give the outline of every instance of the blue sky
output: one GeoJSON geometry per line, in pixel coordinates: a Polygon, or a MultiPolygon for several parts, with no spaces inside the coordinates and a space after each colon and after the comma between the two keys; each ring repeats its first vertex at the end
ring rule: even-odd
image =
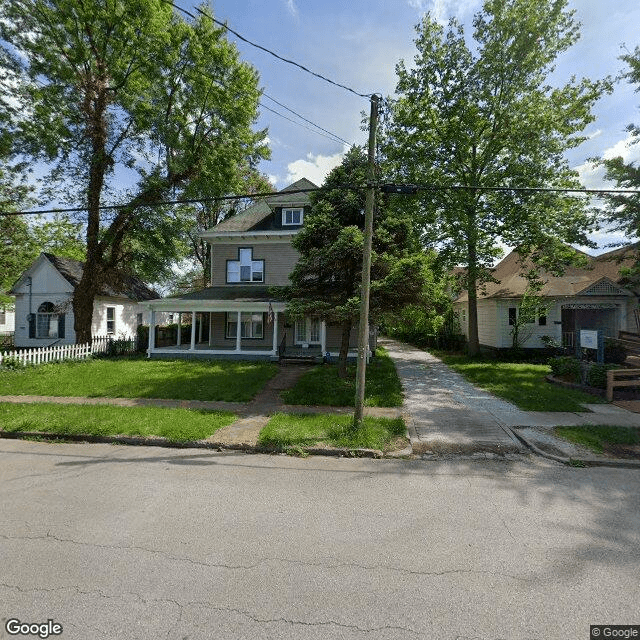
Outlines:
{"type": "MultiPolygon", "coordinates": [[[[210,7],[215,17],[250,39],[362,93],[392,94],[395,87],[395,65],[401,58],[410,63],[414,55],[414,26],[427,10],[443,22],[453,15],[467,25],[481,6],[480,0],[319,0],[218,0],[210,7]]],[[[312,121],[350,142],[366,143],[366,133],[361,130],[362,113],[369,110],[368,101],[325,83],[248,45],[237,42],[243,58],[258,68],[265,93],[312,121]]],[[[573,75],[595,79],[620,73],[625,65],[618,58],[624,52],[623,45],[632,51],[640,42],[640,3],[636,0],[571,0],[570,7],[576,10],[576,18],[582,25],[580,41],[558,61],[556,75],[559,84],[573,75]]],[[[272,159],[260,166],[279,189],[304,175],[319,184],[328,171],[339,163],[345,146],[321,136],[263,109],[258,126],[268,127],[272,159]]],[[[595,111],[597,120],[586,130],[591,139],[568,156],[571,165],[579,170],[586,187],[603,186],[602,173],[589,165],[587,159],[594,156],[622,155],[628,160],[640,160],[640,145],[628,149],[626,125],[638,119],[640,96],[627,82],[618,83],[613,94],[602,99],[595,111]]],[[[265,97],[262,103],[294,119],[292,115],[265,97]]],[[[187,9],[195,5],[190,0],[182,0],[180,4],[187,9]]],[[[612,239],[604,236],[595,238],[601,245],[612,239]]]]}

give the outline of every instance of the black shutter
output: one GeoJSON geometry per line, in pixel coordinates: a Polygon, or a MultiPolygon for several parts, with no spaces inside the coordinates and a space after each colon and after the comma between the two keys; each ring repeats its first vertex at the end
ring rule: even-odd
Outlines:
{"type": "Polygon", "coordinates": [[[59,314],[58,317],[58,338],[61,339],[65,338],[65,314],[59,314]]]}
{"type": "Polygon", "coordinates": [[[28,314],[27,319],[28,319],[29,327],[29,338],[35,338],[36,336],[36,315],[34,314],[28,314]]]}

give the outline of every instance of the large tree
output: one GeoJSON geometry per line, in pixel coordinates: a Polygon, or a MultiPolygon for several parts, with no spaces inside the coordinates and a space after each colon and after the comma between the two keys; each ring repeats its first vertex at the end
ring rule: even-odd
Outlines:
{"type": "MultiPolygon", "coordinates": [[[[640,240],[640,193],[633,194],[612,194],[607,196],[607,204],[606,219],[613,230],[623,232],[628,239],[640,240]]],[[[603,159],[599,161],[606,169],[605,178],[616,183],[618,188],[628,190],[640,190],[640,165],[636,162],[625,162],[622,156],[609,159],[603,159]]],[[[620,57],[630,66],[624,77],[637,85],[637,91],[640,91],[640,47],[636,47],[634,52],[620,57]]],[[[630,135],[629,145],[640,145],[640,125],[629,124],[627,128],[630,135]]],[[[640,258],[639,256],[636,270],[640,271],[640,258]]]]}
{"type": "Polygon", "coordinates": [[[253,166],[269,153],[264,143],[266,131],[253,131],[260,93],[256,70],[239,59],[238,51],[208,17],[201,17],[189,24],[174,14],[171,6],[161,0],[16,0],[0,5],[3,72],[9,76],[20,110],[6,99],[2,102],[11,108],[9,122],[15,153],[54,163],[51,177],[72,202],[79,199],[85,203],[86,259],[83,276],[75,290],[73,304],[77,341],[89,341],[94,297],[104,281],[115,283],[135,266],[144,266],[144,258],[173,258],[171,238],[156,250],[157,230],[176,231],[164,208],[155,205],[167,199],[222,196],[235,179],[239,167],[253,166]],[[104,211],[104,204],[127,203],[119,209],[104,211]],[[120,190],[117,185],[128,179],[129,187],[120,190]]]}
{"type": "MultiPolygon", "coordinates": [[[[345,156],[341,164],[329,173],[322,187],[310,195],[312,205],[311,212],[305,215],[304,226],[293,240],[293,246],[300,252],[300,257],[290,276],[291,285],[286,292],[289,313],[295,317],[314,315],[332,324],[341,326],[342,336],[338,367],[339,375],[345,377],[350,334],[359,317],[363,254],[363,239],[367,156],[362,148],[355,146],[345,156]]],[[[391,311],[418,300],[423,289],[424,271],[429,267],[408,217],[392,215],[384,201],[379,199],[374,222],[370,305],[372,321],[383,311],[391,311]]]]}
{"type": "Polygon", "coordinates": [[[579,134],[593,118],[591,108],[609,83],[572,79],[561,88],[549,84],[555,60],[575,42],[580,34],[565,0],[487,0],[473,22],[473,40],[454,19],[445,29],[427,14],[417,28],[415,65],[397,65],[398,83],[395,98],[388,101],[390,112],[383,145],[390,179],[426,186],[419,198],[405,198],[401,204],[412,212],[423,229],[423,240],[453,265],[464,265],[469,296],[469,351],[473,354],[479,351],[477,320],[477,291],[490,277],[490,268],[500,253],[500,243],[518,247],[523,255],[534,255],[546,266],[558,266],[558,251],[565,255],[562,243],[589,244],[586,234],[592,223],[580,200],[551,192],[490,191],[497,187],[581,187],[562,154],[585,139],[579,134]]]}

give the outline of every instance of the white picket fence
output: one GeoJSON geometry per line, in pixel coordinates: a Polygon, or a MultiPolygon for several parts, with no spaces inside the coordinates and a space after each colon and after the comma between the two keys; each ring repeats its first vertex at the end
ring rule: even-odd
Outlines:
{"type": "Polygon", "coordinates": [[[4,352],[0,352],[0,366],[5,359],[16,359],[24,365],[30,364],[35,365],[68,359],[79,360],[85,359],[94,354],[106,353],[110,342],[114,339],[110,336],[93,337],[92,343],[64,345],[56,345],[48,347],[38,348],[28,348],[4,352]]]}

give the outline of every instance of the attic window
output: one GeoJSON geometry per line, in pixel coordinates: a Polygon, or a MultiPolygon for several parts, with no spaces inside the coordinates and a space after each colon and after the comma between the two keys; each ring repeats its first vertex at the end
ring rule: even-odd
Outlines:
{"type": "Polygon", "coordinates": [[[303,208],[282,208],[282,226],[297,226],[302,225],[303,221],[303,208]]]}

